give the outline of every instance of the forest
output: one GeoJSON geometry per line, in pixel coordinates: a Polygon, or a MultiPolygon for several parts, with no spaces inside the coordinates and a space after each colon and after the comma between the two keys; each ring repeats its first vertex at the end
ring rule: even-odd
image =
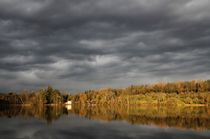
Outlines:
{"type": "Polygon", "coordinates": [[[191,81],[180,81],[169,83],[161,83],[163,82],[153,84],[139,85],[132,85],[126,88],[122,89],[115,89],[109,88],[105,89],[93,90],[85,91],[73,96],[73,101],[75,104],[84,105],[168,105],[198,105],[196,106],[210,105],[210,80],[203,81],[201,80],[195,80],[191,81]]]}
{"type": "Polygon", "coordinates": [[[92,106],[97,105],[118,105],[122,106],[127,105],[167,105],[165,106],[174,105],[187,105],[206,106],[210,105],[210,80],[194,80],[192,81],[180,81],[168,83],[161,82],[153,84],[137,85],[132,85],[126,88],[115,89],[111,88],[102,89],[94,90],[88,90],[83,92],[77,93],[73,93],[76,95],[71,95],[69,92],[63,93],[56,89],[53,89],[53,87],[49,86],[45,89],[42,89],[38,91],[24,91],[17,93],[0,93],[0,104],[21,104],[38,105],[42,105],[63,104],[70,99],[74,105],[92,106]]]}
{"type": "Polygon", "coordinates": [[[71,95],[68,93],[62,93],[58,90],[53,88],[54,87],[49,86],[45,89],[43,89],[36,91],[27,91],[27,90],[16,93],[11,92],[9,93],[1,93],[0,96],[0,104],[7,104],[5,105],[13,104],[30,105],[57,105],[62,104],[66,102],[71,99],[71,95]]]}

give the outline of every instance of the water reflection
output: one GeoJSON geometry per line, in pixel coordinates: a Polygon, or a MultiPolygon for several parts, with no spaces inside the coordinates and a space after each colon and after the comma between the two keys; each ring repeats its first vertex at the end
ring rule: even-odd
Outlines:
{"type": "Polygon", "coordinates": [[[59,119],[61,116],[73,114],[93,120],[114,121],[126,121],[131,124],[142,125],[153,125],[164,128],[169,127],[194,129],[195,130],[203,130],[210,129],[210,108],[206,107],[178,107],[174,108],[162,107],[108,107],[84,107],[78,106],[70,107],[72,106],[64,107],[60,106],[32,107],[25,107],[11,106],[9,107],[0,107],[0,117],[6,117],[11,118],[15,117],[30,118],[35,118],[45,122],[49,124],[59,119]]]}
{"type": "Polygon", "coordinates": [[[68,111],[65,107],[59,106],[53,106],[37,107],[33,107],[27,106],[29,107],[13,106],[8,106],[6,107],[0,107],[0,117],[6,117],[11,118],[15,117],[32,118],[36,118],[42,121],[44,121],[48,123],[49,124],[56,120],[57,120],[63,115],[68,115],[68,111]]]}
{"type": "Polygon", "coordinates": [[[90,119],[98,120],[113,121],[118,120],[123,121],[121,120],[126,121],[132,124],[151,125],[155,125],[161,127],[169,127],[184,128],[188,128],[196,130],[199,130],[210,129],[210,109],[206,107],[169,107],[171,108],[165,107],[132,107],[128,108],[122,107],[117,108],[103,107],[97,108],[99,107],[79,108],[73,107],[72,112],[90,119]]]}

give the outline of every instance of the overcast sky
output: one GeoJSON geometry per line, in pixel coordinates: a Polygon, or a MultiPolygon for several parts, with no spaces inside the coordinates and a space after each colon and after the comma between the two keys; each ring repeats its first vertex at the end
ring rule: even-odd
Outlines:
{"type": "Polygon", "coordinates": [[[134,84],[152,83],[158,81],[169,81],[199,79],[210,79],[210,0],[0,0],[0,91],[15,91],[25,89],[38,89],[46,86],[51,85],[59,89],[74,92],[95,88],[116,87],[124,87],[134,84]]]}

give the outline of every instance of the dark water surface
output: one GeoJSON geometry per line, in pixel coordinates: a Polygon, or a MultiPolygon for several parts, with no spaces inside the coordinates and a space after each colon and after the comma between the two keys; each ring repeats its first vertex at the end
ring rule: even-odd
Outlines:
{"type": "Polygon", "coordinates": [[[0,107],[0,139],[64,139],[77,138],[81,139],[85,138],[92,139],[98,138],[103,139],[130,138],[132,139],[136,138],[147,139],[210,139],[210,109],[206,107],[186,107],[182,108],[150,107],[132,107],[126,108],[120,107],[116,108],[104,107],[74,107],[70,108],[56,107],[38,107],[40,108],[32,107],[0,107]]]}

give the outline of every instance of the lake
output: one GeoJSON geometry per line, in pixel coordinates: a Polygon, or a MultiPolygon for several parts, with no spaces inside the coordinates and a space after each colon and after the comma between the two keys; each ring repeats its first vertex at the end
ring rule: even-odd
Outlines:
{"type": "Polygon", "coordinates": [[[53,107],[25,107],[10,106],[6,107],[0,107],[0,139],[67,139],[71,138],[80,139],[116,139],[114,138],[133,139],[137,138],[146,139],[210,139],[210,108],[206,107],[148,107],[133,106],[125,107],[106,107],[102,106],[88,107],[75,106],[71,107],[63,107],[59,106],[53,107]]]}

